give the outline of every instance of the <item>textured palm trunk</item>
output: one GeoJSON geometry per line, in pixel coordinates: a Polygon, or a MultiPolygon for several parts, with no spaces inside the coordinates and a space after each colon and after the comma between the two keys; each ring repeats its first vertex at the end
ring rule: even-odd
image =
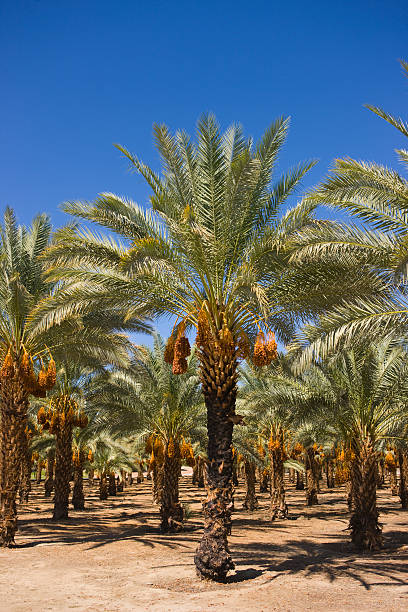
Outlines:
{"type": "Polygon", "coordinates": [[[94,481],[95,470],[92,468],[90,468],[88,474],[88,485],[91,489],[92,488],[94,481]]]}
{"type": "Polygon", "coordinates": [[[304,490],[304,476],[303,472],[297,471],[296,474],[296,484],[295,489],[298,490],[304,490]]]}
{"type": "Polygon", "coordinates": [[[53,449],[48,452],[46,470],[46,476],[44,484],[45,497],[50,497],[54,486],[54,478],[55,456],[55,452],[53,449]]]}
{"type": "Polygon", "coordinates": [[[330,489],[334,488],[335,484],[334,471],[334,464],[333,459],[329,458],[326,461],[326,480],[327,488],[330,489]]]}
{"type": "Polygon", "coordinates": [[[41,484],[42,474],[42,461],[40,457],[37,462],[36,477],[36,483],[37,485],[41,484]]]}
{"type": "Polygon", "coordinates": [[[72,425],[68,419],[64,419],[64,423],[59,426],[56,435],[55,477],[54,486],[54,505],[53,520],[59,520],[68,518],[70,486],[70,479],[72,471],[72,425]]]}
{"type": "Polygon", "coordinates": [[[200,353],[200,373],[207,414],[208,447],[207,452],[206,480],[207,498],[203,504],[204,514],[204,533],[195,555],[195,563],[199,576],[205,579],[224,581],[229,570],[234,568],[228,545],[227,536],[231,531],[231,512],[233,495],[232,480],[232,470],[233,458],[232,445],[233,423],[235,412],[237,369],[236,359],[222,354],[216,361],[208,350],[202,349],[200,353]]]}
{"type": "Polygon", "coordinates": [[[22,439],[21,458],[21,477],[19,490],[20,502],[23,503],[28,503],[31,490],[31,478],[33,461],[32,460],[32,454],[30,448],[29,439],[29,435],[26,428],[24,435],[22,439]]]}
{"type": "Polygon", "coordinates": [[[263,468],[265,469],[261,469],[259,479],[259,492],[262,493],[267,493],[269,489],[270,483],[270,473],[268,468],[263,468]]]}
{"type": "Polygon", "coordinates": [[[140,484],[144,482],[144,475],[143,470],[141,465],[140,464],[138,468],[137,479],[137,483],[140,484]]]}
{"type": "Polygon", "coordinates": [[[100,500],[104,500],[108,499],[108,483],[107,476],[105,472],[102,472],[100,475],[99,490],[99,494],[100,500]]]}
{"type": "Polygon", "coordinates": [[[274,520],[278,518],[287,518],[288,514],[288,508],[285,497],[284,478],[284,459],[281,445],[279,448],[270,451],[271,478],[270,479],[270,519],[274,520]]]}
{"type": "Polygon", "coordinates": [[[399,451],[398,456],[399,467],[400,471],[399,493],[401,504],[402,509],[408,509],[408,453],[399,451]]]}
{"type": "Polygon", "coordinates": [[[238,487],[239,485],[238,474],[237,465],[237,461],[236,454],[233,459],[232,470],[232,483],[234,487],[238,487]]]}
{"type": "Polygon", "coordinates": [[[205,474],[205,464],[204,460],[200,455],[198,458],[198,467],[197,480],[197,484],[198,488],[204,488],[205,486],[204,476],[205,474]]]}
{"type": "Polygon", "coordinates": [[[352,512],[350,522],[351,536],[353,544],[360,550],[376,550],[382,547],[382,540],[381,529],[378,520],[379,513],[377,508],[376,497],[377,482],[376,475],[376,468],[377,456],[372,446],[369,441],[364,441],[356,452],[356,457],[353,461],[351,474],[353,495],[352,512]]]}
{"type": "Polygon", "coordinates": [[[317,463],[315,457],[315,452],[313,448],[307,448],[305,457],[306,471],[306,502],[307,506],[318,505],[318,500],[317,495],[319,488],[319,472],[317,463]]]}
{"type": "Polygon", "coordinates": [[[124,469],[121,469],[120,472],[120,479],[122,486],[122,491],[126,488],[127,484],[126,479],[126,474],[124,469]]]}
{"type": "Polygon", "coordinates": [[[289,471],[289,480],[290,484],[294,484],[295,482],[295,470],[294,468],[290,468],[289,471]]]}
{"type": "Polygon", "coordinates": [[[14,545],[14,540],[17,527],[17,514],[16,501],[20,483],[23,459],[26,455],[27,439],[26,433],[28,400],[28,396],[17,372],[13,378],[3,378],[0,387],[0,510],[1,523],[0,534],[0,544],[4,547],[10,547],[14,545]]]}
{"type": "Polygon", "coordinates": [[[74,479],[72,501],[75,510],[84,510],[85,506],[84,490],[83,485],[83,466],[85,458],[82,452],[80,450],[79,456],[76,461],[74,465],[74,479]]]}
{"type": "Polygon", "coordinates": [[[377,488],[383,488],[385,483],[385,472],[384,459],[380,458],[377,463],[377,488]]]}
{"type": "Polygon", "coordinates": [[[387,470],[389,473],[390,485],[391,493],[393,496],[397,496],[398,494],[397,474],[396,467],[395,465],[388,467],[387,470]]]}
{"type": "Polygon", "coordinates": [[[167,445],[165,449],[164,458],[162,467],[163,479],[163,489],[160,507],[160,511],[161,521],[160,528],[162,532],[176,532],[182,530],[183,526],[183,508],[179,502],[179,478],[181,463],[179,444],[174,443],[174,451],[169,454],[167,445]]]}
{"type": "Polygon", "coordinates": [[[109,496],[116,496],[117,492],[116,478],[114,472],[110,472],[109,476],[108,493],[109,496]]]}
{"type": "Polygon", "coordinates": [[[252,511],[259,507],[258,501],[256,495],[255,487],[256,479],[255,475],[256,473],[256,468],[254,463],[245,459],[244,460],[244,464],[246,487],[246,495],[243,503],[243,507],[247,510],[252,511]]]}

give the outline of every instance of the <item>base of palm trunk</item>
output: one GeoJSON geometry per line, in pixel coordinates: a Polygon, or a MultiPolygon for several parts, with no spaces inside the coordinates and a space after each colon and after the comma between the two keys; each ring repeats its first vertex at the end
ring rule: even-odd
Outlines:
{"type": "Polygon", "coordinates": [[[370,513],[364,513],[354,512],[350,520],[351,538],[355,547],[360,550],[378,550],[382,548],[383,544],[382,530],[378,521],[379,512],[368,514],[370,513]]]}
{"type": "Polygon", "coordinates": [[[287,519],[288,517],[288,507],[285,503],[284,506],[279,507],[275,507],[271,509],[270,518],[271,522],[277,519],[287,519]]]}
{"type": "Polygon", "coordinates": [[[54,487],[54,483],[52,479],[51,478],[47,478],[44,483],[44,493],[45,497],[50,497],[54,487]]]}
{"type": "Polygon", "coordinates": [[[60,520],[67,519],[68,517],[68,503],[62,502],[55,502],[54,500],[54,503],[53,520],[60,520]]]}
{"type": "Polygon", "coordinates": [[[72,503],[75,510],[84,510],[85,508],[85,500],[84,495],[82,491],[75,491],[75,489],[74,488],[72,499],[72,503]]]}
{"type": "Polygon", "coordinates": [[[160,529],[162,533],[173,533],[181,531],[183,528],[184,511],[182,506],[178,503],[170,508],[166,508],[163,506],[161,506],[160,511],[161,520],[160,529]]]}
{"type": "Polygon", "coordinates": [[[306,505],[309,506],[318,505],[318,502],[317,491],[313,490],[315,491],[308,492],[306,498],[306,505]]]}
{"type": "Polygon", "coordinates": [[[203,579],[224,582],[229,571],[235,567],[231,557],[228,545],[227,537],[231,532],[231,488],[224,491],[212,491],[204,504],[204,533],[201,541],[196,551],[194,559],[198,575],[203,579]]]}
{"type": "Polygon", "coordinates": [[[4,548],[11,548],[15,546],[14,536],[17,530],[17,513],[12,511],[7,515],[6,513],[1,522],[0,539],[0,546],[4,548]]]}
{"type": "Polygon", "coordinates": [[[227,539],[227,532],[224,526],[219,524],[212,524],[210,528],[206,526],[203,537],[196,552],[194,559],[198,575],[201,579],[221,582],[225,582],[228,572],[235,567],[230,554],[227,539]]]}
{"type": "Polygon", "coordinates": [[[258,509],[259,505],[258,499],[257,499],[256,495],[249,495],[247,494],[242,506],[244,510],[253,511],[257,509],[258,509]]]}

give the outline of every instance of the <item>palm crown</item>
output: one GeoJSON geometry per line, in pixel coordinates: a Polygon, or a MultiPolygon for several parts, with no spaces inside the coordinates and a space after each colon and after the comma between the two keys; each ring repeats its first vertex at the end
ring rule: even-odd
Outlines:
{"type": "Polygon", "coordinates": [[[279,151],[287,136],[288,120],[280,118],[271,125],[256,148],[244,136],[239,126],[233,126],[222,135],[213,115],[199,120],[196,146],[183,131],[172,135],[165,126],[155,126],[155,141],[163,162],[163,173],[161,177],[124,148],[118,147],[131,162],[132,167],[144,177],[152,189],[152,210],[145,211],[141,206],[112,194],[104,194],[93,203],[68,203],[64,210],[88,221],[93,221],[121,235],[127,242],[123,244],[74,227],[61,231],[49,257],[59,278],[70,282],[61,293],[64,312],[69,302],[77,311],[92,304],[122,305],[129,315],[147,308],[155,314],[171,314],[197,326],[200,312],[205,312],[211,326],[220,329],[224,320],[236,339],[242,334],[251,333],[255,320],[264,319],[286,339],[290,336],[292,320],[277,303],[275,285],[279,282],[286,264],[289,240],[299,228],[308,223],[313,206],[298,205],[279,219],[281,208],[314,162],[301,163],[282,177],[271,187],[271,178],[279,151]]]}

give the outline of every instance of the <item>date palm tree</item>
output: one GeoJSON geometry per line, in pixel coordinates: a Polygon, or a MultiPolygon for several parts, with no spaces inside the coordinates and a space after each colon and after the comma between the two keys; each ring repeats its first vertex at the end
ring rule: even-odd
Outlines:
{"type": "Polygon", "coordinates": [[[175,317],[176,323],[167,351],[175,373],[185,372],[188,347],[184,333],[194,326],[197,330],[197,354],[204,397],[207,410],[208,436],[207,500],[204,505],[205,524],[203,537],[194,557],[200,577],[223,581],[233,565],[226,538],[231,526],[232,433],[234,425],[241,419],[235,413],[238,360],[248,356],[257,334],[253,359],[259,365],[267,364],[274,356],[276,346],[270,330],[286,342],[293,333],[296,316],[300,319],[309,315],[306,300],[297,299],[301,286],[287,273],[292,242],[298,231],[312,222],[313,204],[301,203],[283,214],[283,207],[314,162],[301,163],[271,183],[280,149],[286,139],[289,121],[279,117],[267,130],[257,145],[243,135],[241,127],[232,125],[223,135],[213,115],[199,119],[196,144],[184,131],[172,134],[164,124],[154,126],[155,141],[162,160],[162,174],[158,174],[124,148],[118,147],[129,160],[133,169],[143,176],[151,189],[151,209],[147,210],[131,201],[112,194],[103,194],[93,203],[75,202],[66,204],[65,211],[122,236],[122,243],[88,229],[71,226],[61,231],[48,257],[52,275],[66,283],[59,296],[60,304],[43,316],[54,320],[71,309],[76,312],[121,307],[130,315],[142,312],[175,317]]]}
{"type": "Polygon", "coordinates": [[[377,474],[377,463],[379,452],[386,441],[390,442],[404,438],[408,420],[407,400],[408,388],[407,378],[408,362],[406,351],[388,338],[368,346],[361,345],[341,352],[310,367],[297,379],[296,384],[285,390],[282,384],[279,393],[281,400],[291,403],[298,412],[299,418],[319,422],[323,432],[326,427],[332,430],[333,439],[339,436],[351,452],[351,478],[352,492],[350,525],[353,543],[359,549],[379,549],[382,545],[381,529],[378,519],[378,510],[376,502],[377,474]]]}
{"type": "Polygon", "coordinates": [[[0,543],[4,548],[13,546],[17,523],[16,498],[22,473],[27,462],[28,448],[27,429],[27,414],[30,395],[45,396],[47,390],[51,389],[55,381],[55,363],[50,359],[45,340],[44,335],[36,331],[31,318],[34,308],[42,298],[50,292],[52,285],[43,279],[41,263],[38,258],[50,242],[51,226],[48,216],[42,215],[35,218],[30,228],[18,225],[13,211],[7,207],[0,230],[0,359],[2,365],[0,371],[0,543]]]}

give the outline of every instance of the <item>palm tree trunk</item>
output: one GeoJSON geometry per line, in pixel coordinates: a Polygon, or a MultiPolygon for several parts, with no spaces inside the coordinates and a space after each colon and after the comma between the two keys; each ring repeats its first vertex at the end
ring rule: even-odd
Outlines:
{"type": "Polygon", "coordinates": [[[326,461],[326,480],[327,488],[330,489],[334,488],[335,484],[334,471],[334,466],[333,459],[329,457],[326,461]]]}
{"type": "Polygon", "coordinates": [[[262,493],[267,493],[269,489],[270,485],[270,473],[268,469],[269,468],[265,468],[260,471],[259,485],[259,492],[262,493]]]}
{"type": "Polygon", "coordinates": [[[399,450],[398,457],[400,471],[399,494],[401,502],[401,506],[404,510],[408,508],[408,454],[399,450]]]}
{"type": "Polygon", "coordinates": [[[285,499],[284,476],[284,461],[282,451],[282,447],[270,451],[271,467],[270,490],[270,520],[274,520],[277,518],[287,518],[288,514],[288,507],[285,499]]]}
{"type": "Polygon", "coordinates": [[[233,459],[232,470],[232,483],[234,487],[238,487],[239,485],[238,475],[237,466],[237,460],[236,455],[233,459]]]}
{"type": "Polygon", "coordinates": [[[304,476],[303,472],[297,471],[296,472],[296,484],[295,489],[298,490],[304,490],[304,476]]]}
{"type": "Polygon", "coordinates": [[[29,439],[28,434],[26,429],[25,434],[22,441],[23,447],[21,450],[22,461],[21,462],[21,479],[19,489],[20,503],[28,503],[29,499],[29,495],[31,491],[31,481],[32,465],[33,463],[32,458],[32,454],[29,445],[29,439]]]}
{"type": "Polygon", "coordinates": [[[114,472],[110,472],[109,475],[108,495],[111,496],[116,496],[117,492],[116,480],[114,472]]]}
{"type": "Polygon", "coordinates": [[[204,478],[205,468],[205,463],[202,457],[200,455],[198,458],[198,465],[197,484],[198,488],[204,488],[205,486],[204,478]]]}
{"type": "Polygon", "coordinates": [[[312,447],[306,448],[305,464],[306,462],[306,502],[307,506],[317,505],[318,503],[317,493],[319,488],[318,483],[318,467],[316,463],[315,456],[315,451],[312,447]]]}
{"type": "Polygon", "coordinates": [[[232,485],[232,469],[233,457],[232,448],[233,418],[235,414],[237,360],[226,355],[220,356],[216,362],[208,350],[202,349],[200,353],[201,368],[200,373],[207,414],[207,425],[208,437],[206,474],[207,480],[207,498],[204,503],[204,533],[195,555],[195,563],[199,577],[219,581],[224,581],[229,570],[234,568],[228,545],[227,536],[231,531],[232,485]]]}
{"type": "Polygon", "coordinates": [[[17,528],[17,515],[16,500],[20,482],[23,458],[25,455],[27,443],[26,429],[27,421],[28,397],[23,384],[16,373],[13,378],[3,378],[0,387],[0,513],[1,520],[0,535],[0,545],[4,547],[13,547],[14,539],[17,528]]]}
{"type": "Polygon", "coordinates": [[[46,474],[45,482],[44,483],[45,497],[50,497],[54,486],[54,477],[55,455],[55,451],[56,450],[52,449],[48,451],[47,461],[46,474]]]}
{"type": "Polygon", "coordinates": [[[160,505],[162,497],[163,491],[163,474],[162,465],[159,465],[158,461],[156,458],[151,465],[152,485],[153,502],[160,505]]]}
{"type": "Polygon", "coordinates": [[[88,485],[91,489],[92,488],[94,480],[95,471],[92,467],[88,472],[88,485]]]}
{"type": "Polygon", "coordinates": [[[377,486],[376,475],[376,468],[377,456],[369,441],[365,441],[356,452],[356,457],[352,464],[352,478],[353,502],[352,515],[350,521],[350,525],[352,541],[358,549],[367,550],[375,550],[382,547],[382,540],[381,529],[378,520],[379,513],[377,508],[376,499],[376,490],[377,486]]]}
{"type": "Polygon", "coordinates": [[[398,495],[397,474],[396,470],[396,466],[395,465],[388,468],[389,475],[390,481],[390,485],[391,493],[394,497],[398,495]]]}
{"type": "Polygon", "coordinates": [[[84,510],[85,506],[84,490],[83,485],[83,469],[84,457],[82,452],[80,450],[79,457],[75,463],[74,468],[74,483],[73,488],[72,503],[75,510],[84,510]]]}
{"type": "Polygon", "coordinates": [[[255,490],[255,472],[256,468],[254,463],[244,459],[244,463],[246,486],[246,495],[245,499],[243,503],[243,508],[247,510],[251,511],[255,510],[259,506],[255,490]]]}
{"type": "Polygon", "coordinates": [[[42,472],[42,461],[40,457],[39,457],[37,462],[36,477],[36,484],[38,484],[38,486],[41,482],[42,472]]]}
{"type": "Polygon", "coordinates": [[[179,502],[179,477],[181,462],[179,445],[174,442],[174,451],[170,455],[168,451],[168,445],[166,445],[163,464],[161,469],[163,473],[163,491],[161,499],[160,510],[161,521],[160,528],[163,533],[180,531],[183,527],[183,508],[179,502]]]}
{"type": "Polygon", "coordinates": [[[70,487],[70,480],[72,469],[72,424],[66,419],[64,424],[58,427],[56,435],[56,448],[55,471],[54,494],[54,505],[53,520],[59,520],[68,518],[69,499],[70,487]]]}
{"type": "Polygon", "coordinates": [[[99,490],[99,494],[100,500],[104,500],[108,499],[108,486],[107,477],[105,472],[102,472],[100,475],[99,490]]]}

